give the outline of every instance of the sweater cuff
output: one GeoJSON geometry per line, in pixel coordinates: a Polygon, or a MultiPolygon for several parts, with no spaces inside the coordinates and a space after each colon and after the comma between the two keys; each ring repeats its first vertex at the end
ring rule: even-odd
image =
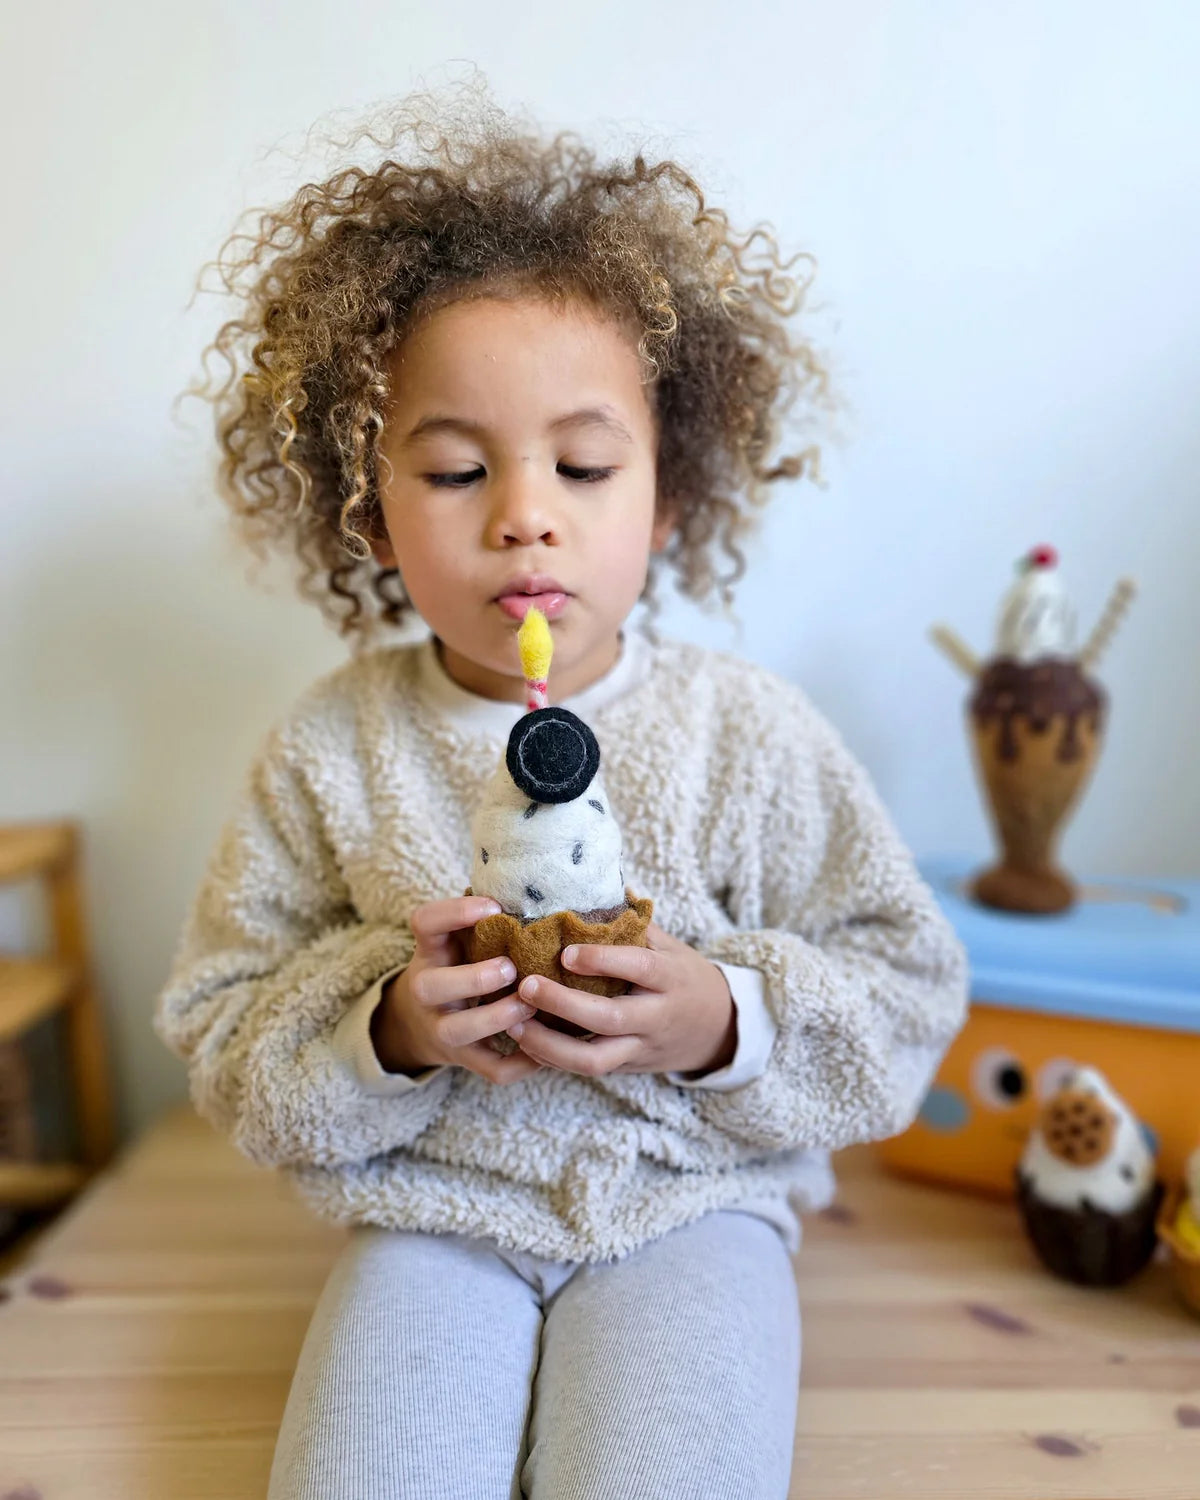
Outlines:
{"type": "Polygon", "coordinates": [[[691,1080],[678,1072],[670,1072],[665,1075],[670,1082],[685,1087],[728,1091],[740,1087],[763,1075],[778,1027],[766,1004],[763,976],[760,969],[721,962],[716,964],[726,977],[734,1004],[737,1021],[737,1041],[735,1055],[727,1066],[691,1080]]]}
{"type": "Polygon", "coordinates": [[[408,1092],[420,1087],[442,1072],[445,1065],[432,1066],[412,1075],[387,1071],[381,1065],[370,1034],[370,1020],[375,1009],[382,1002],[383,985],[402,972],[407,965],[400,965],[380,977],[344,1014],[335,1027],[330,1042],[331,1050],[367,1093],[379,1096],[391,1096],[408,1092]]]}

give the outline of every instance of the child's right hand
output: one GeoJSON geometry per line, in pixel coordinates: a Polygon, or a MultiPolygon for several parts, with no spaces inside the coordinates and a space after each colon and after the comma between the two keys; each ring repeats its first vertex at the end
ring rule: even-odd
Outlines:
{"type": "Polygon", "coordinates": [[[383,999],[371,1017],[370,1029],[377,1056],[386,1071],[412,1073],[433,1065],[448,1064],[464,1067],[500,1084],[513,1083],[543,1066],[520,1051],[503,1057],[482,1040],[534,1015],[534,1009],[510,991],[490,1003],[474,1005],[479,996],[491,995],[516,981],[515,967],[508,958],[495,958],[473,964],[463,963],[459,932],[502,909],[493,899],[472,896],[435,901],[414,909],[410,921],[417,945],[409,966],[383,987],[383,999]]]}

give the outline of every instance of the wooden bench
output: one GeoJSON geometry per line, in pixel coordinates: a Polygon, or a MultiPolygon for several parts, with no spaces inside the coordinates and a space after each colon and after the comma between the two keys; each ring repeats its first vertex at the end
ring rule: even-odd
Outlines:
{"type": "MultiPolygon", "coordinates": [[[[865,1151],[841,1158],[842,1195],[835,1209],[810,1221],[798,1263],[805,1347],[793,1495],[807,1500],[1025,1497],[1029,1500],[1191,1500],[1200,1494],[1200,1324],[1176,1306],[1162,1266],[1120,1293],[1090,1293],[1054,1282],[1033,1264],[1011,1208],[883,1177],[865,1151]]],[[[4,1284],[0,1298],[0,1500],[255,1500],[264,1495],[275,1434],[309,1314],[345,1231],[314,1220],[274,1173],[250,1166],[186,1107],[170,1114],[95,1180],[4,1284]]]]}

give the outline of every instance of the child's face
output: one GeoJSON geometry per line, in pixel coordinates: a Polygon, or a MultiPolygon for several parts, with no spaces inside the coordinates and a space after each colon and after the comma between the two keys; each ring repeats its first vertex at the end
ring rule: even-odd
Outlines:
{"type": "Polygon", "coordinates": [[[631,335],[581,303],[565,308],[526,295],[457,301],[438,310],[395,351],[391,367],[392,393],[381,439],[380,496],[388,540],[374,549],[379,562],[399,568],[408,597],[442,642],[446,669],[465,686],[488,696],[520,700],[524,691],[515,637],[525,610],[535,602],[551,622],[554,646],[550,693],[558,700],[588,685],[616,661],[619,629],[644,588],[650,553],[662,548],[670,533],[670,521],[656,518],[656,427],[631,335]]]}

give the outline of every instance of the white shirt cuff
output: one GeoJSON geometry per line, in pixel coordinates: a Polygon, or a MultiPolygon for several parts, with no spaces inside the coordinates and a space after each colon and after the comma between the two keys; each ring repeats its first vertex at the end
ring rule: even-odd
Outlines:
{"type": "Polygon", "coordinates": [[[383,1068],[376,1053],[370,1032],[371,1016],[382,999],[382,990],[386,982],[403,971],[403,965],[383,975],[349,1008],[337,1024],[331,1038],[331,1049],[367,1093],[388,1096],[407,1092],[420,1087],[439,1074],[445,1065],[432,1066],[414,1075],[389,1072],[383,1068]]]}
{"type": "Polygon", "coordinates": [[[728,1091],[742,1086],[761,1076],[765,1069],[777,1032],[777,1025],[766,1004],[762,972],[755,968],[717,962],[729,985],[737,1018],[737,1044],[734,1057],[727,1066],[699,1077],[690,1079],[677,1072],[666,1073],[668,1080],[680,1086],[728,1091]]]}

